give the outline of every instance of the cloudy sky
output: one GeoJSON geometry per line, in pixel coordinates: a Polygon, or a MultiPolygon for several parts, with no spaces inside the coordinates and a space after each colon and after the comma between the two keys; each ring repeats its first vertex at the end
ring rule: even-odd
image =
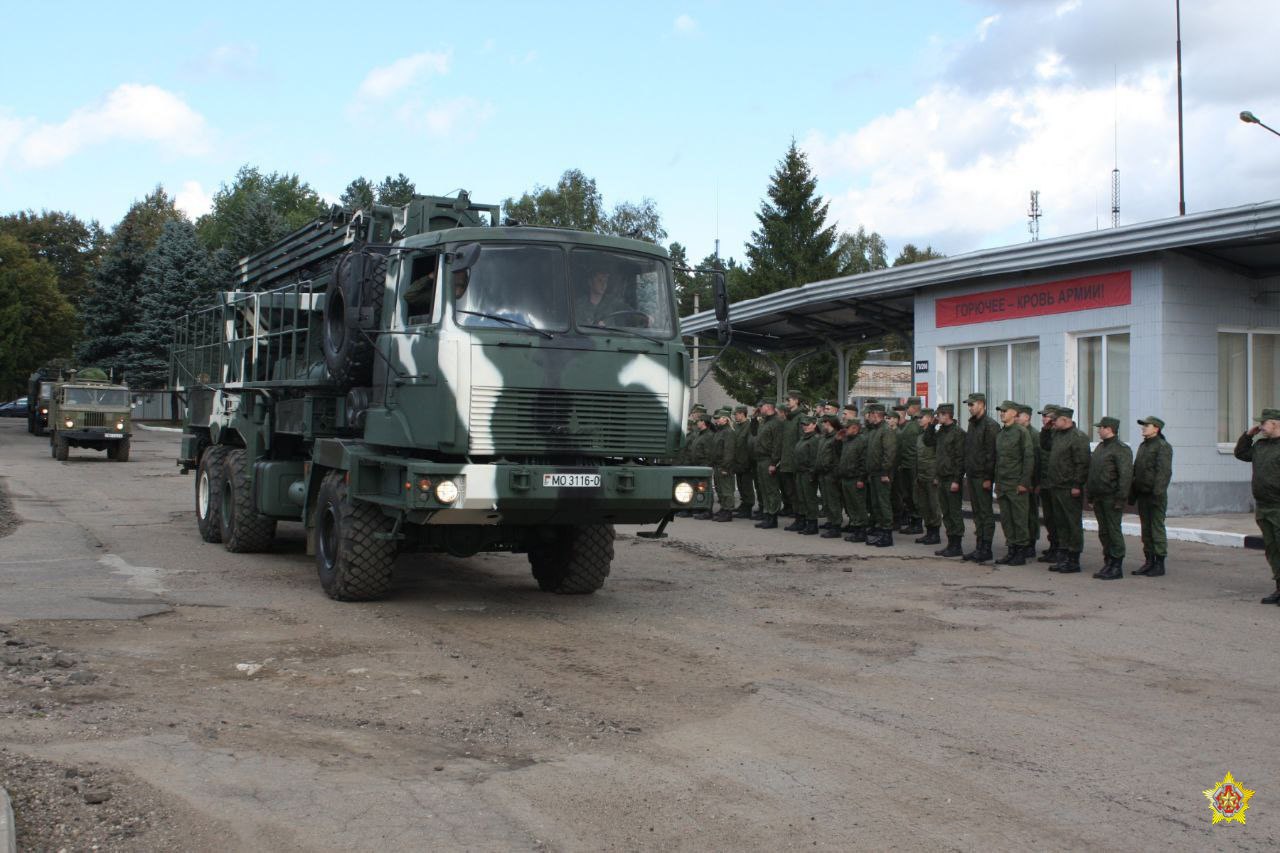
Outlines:
{"type": "MultiPolygon", "coordinates": [[[[194,216],[242,164],[296,173],[331,200],[355,177],[407,173],[423,192],[449,193],[463,186],[478,200],[494,203],[578,168],[596,179],[607,203],[652,197],[671,235],[701,258],[721,238],[722,254],[741,257],[771,173],[793,137],[807,153],[841,228],[879,230],[894,251],[908,240],[952,254],[1025,240],[1029,191],[1040,190],[1042,238],[1109,226],[1111,168],[1120,166],[1121,224],[1177,215],[1174,0],[937,0],[933,3],[706,1],[646,5],[554,2],[460,4],[420,2],[354,7],[348,3],[222,3],[193,12],[168,3],[25,5],[8,8],[5,50],[10,83],[0,95],[0,211],[59,209],[109,224],[159,182],[194,216]]],[[[1187,210],[1193,212],[1280,198],[1280,138],[1237,118],[1245,108],[1280,130],[1280,16],[1268,0],[1187,0],[1182,21],[1187,210]]]]}

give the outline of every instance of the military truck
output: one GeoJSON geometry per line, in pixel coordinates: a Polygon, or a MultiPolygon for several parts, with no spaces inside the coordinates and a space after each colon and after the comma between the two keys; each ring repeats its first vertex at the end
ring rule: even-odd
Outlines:
{"type": "Polygon", "coordinates": [[[77,372],[69,380],[52,383],[50,387],[48,421],[51,455],[59,461],[68,461],[70,448],[105,450],[110,461],[127,462],[130,456],[131,422],[131,399],[127,385],[113,383],[104,371],[93,367],[77,372]]]}
{"type": "Polygon", "coordinates": [[[201,537],[236,553],[268,550],[280,521],[302,522],[324,592],[336,600],[370,600],[390,591],[393,563],[401,552],[445,553],[460,557],[495,551],[525,553],[539,587],[554,593],[592,593],[604,584],[614,555],[614,524],[664,524],[678,508],[711,506],[709,468],[671,465],[682,440],[689,359],[679,334],[669,258],[661,247],[643,241],[500,222],[498,206],[473,204],[464,191],[455,198],[418,196],[402,207],[381,206],[350,214],[338,208],[238,265],[238,289],[180,323],[175,340],[173,386],[182,388],[187,407],[178,466],[194,472],[195,515],[201,537]]]}
{"type": "Polygon", "coordinates": [[[47,430],[51,401],[52,390],[56,380],[56,373],[42,369],[31,374],[28,385],[27,412],[28,432],[38,436],[44,436],[47,430]]]}

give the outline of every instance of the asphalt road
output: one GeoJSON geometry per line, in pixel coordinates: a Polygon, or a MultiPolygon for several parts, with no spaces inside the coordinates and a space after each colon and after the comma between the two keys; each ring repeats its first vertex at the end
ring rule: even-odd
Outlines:
{"type": "Polygon", "coordinates": [[[1175,543],[1166,578],[1096,582],[1097,542],[1088,540],[1085,574],[1061,578],[1037,565],[1006,569],[933,558],[931,547],[906,544],[888,551],[734,524],[679,521],[666,541],[645,541],[621,529],[612,577],[594,597],[557,597],[538,592],[523,555],[402,558],[394,595],[384,603],[338,604],[323,597],[297,525],[282,525],[275,554],[233,555],[199,540],[191,510],[192,478],[177,475],[175,434],[141,433],[126,464],[83,450],[61,464],[16,421],[0,423],[0,479],[19,522],[0,543],[0,781],[13,795],[18,827],[32,848],[121,850],[652,849],[1274,849],[1280,841],[1279,608],[1256,603],[1272,586],[1260,552],[1175,543]],[[1254,791],[1245,825],[1212,825],[1205,795],[1228,771],[1254,791]]]}

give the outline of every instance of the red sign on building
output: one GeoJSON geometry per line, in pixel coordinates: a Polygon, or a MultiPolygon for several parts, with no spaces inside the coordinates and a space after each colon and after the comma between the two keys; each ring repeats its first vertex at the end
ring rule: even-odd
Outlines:
{"type": "Polygon", "coordinates": [[[1072,312],[1097,308],[1122,306],[1131,304],[1131,271],[1119,272],[945,298],[935,300],[936,327],[945,327],[1072,312]]]}

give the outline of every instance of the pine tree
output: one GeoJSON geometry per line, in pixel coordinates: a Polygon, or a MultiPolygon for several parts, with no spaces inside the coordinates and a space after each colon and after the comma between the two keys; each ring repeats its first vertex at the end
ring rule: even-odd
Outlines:
{"type": "Polygon", "coordinates": [[[256,167],[242,166],[230,186],[224,184],[214,196],[212,210],[197,221],[196,225],[202,241],[210,251],[225,249],[238,258],[256,252],[280,237],[325,214],[327,207],[316,192],[296,175],[276,173],[262,174],[256,167]]]}
{"type": "Polygon", "coordinates": [[[416,193],[416,186],[409,178],[400,172],[396,178],[388,176],[376,186],[376,198],[378,203],[389,205],[400,206],[407,204],[416,193]]]}
{"type": "Polygon", "coordinates": [[[358,177],[350,183],[341,195],[339,200],[343,207],[350,211],[359,209],[368,210],[373,205],[375,189],[372,183],[364,177],[358,177]]]}

